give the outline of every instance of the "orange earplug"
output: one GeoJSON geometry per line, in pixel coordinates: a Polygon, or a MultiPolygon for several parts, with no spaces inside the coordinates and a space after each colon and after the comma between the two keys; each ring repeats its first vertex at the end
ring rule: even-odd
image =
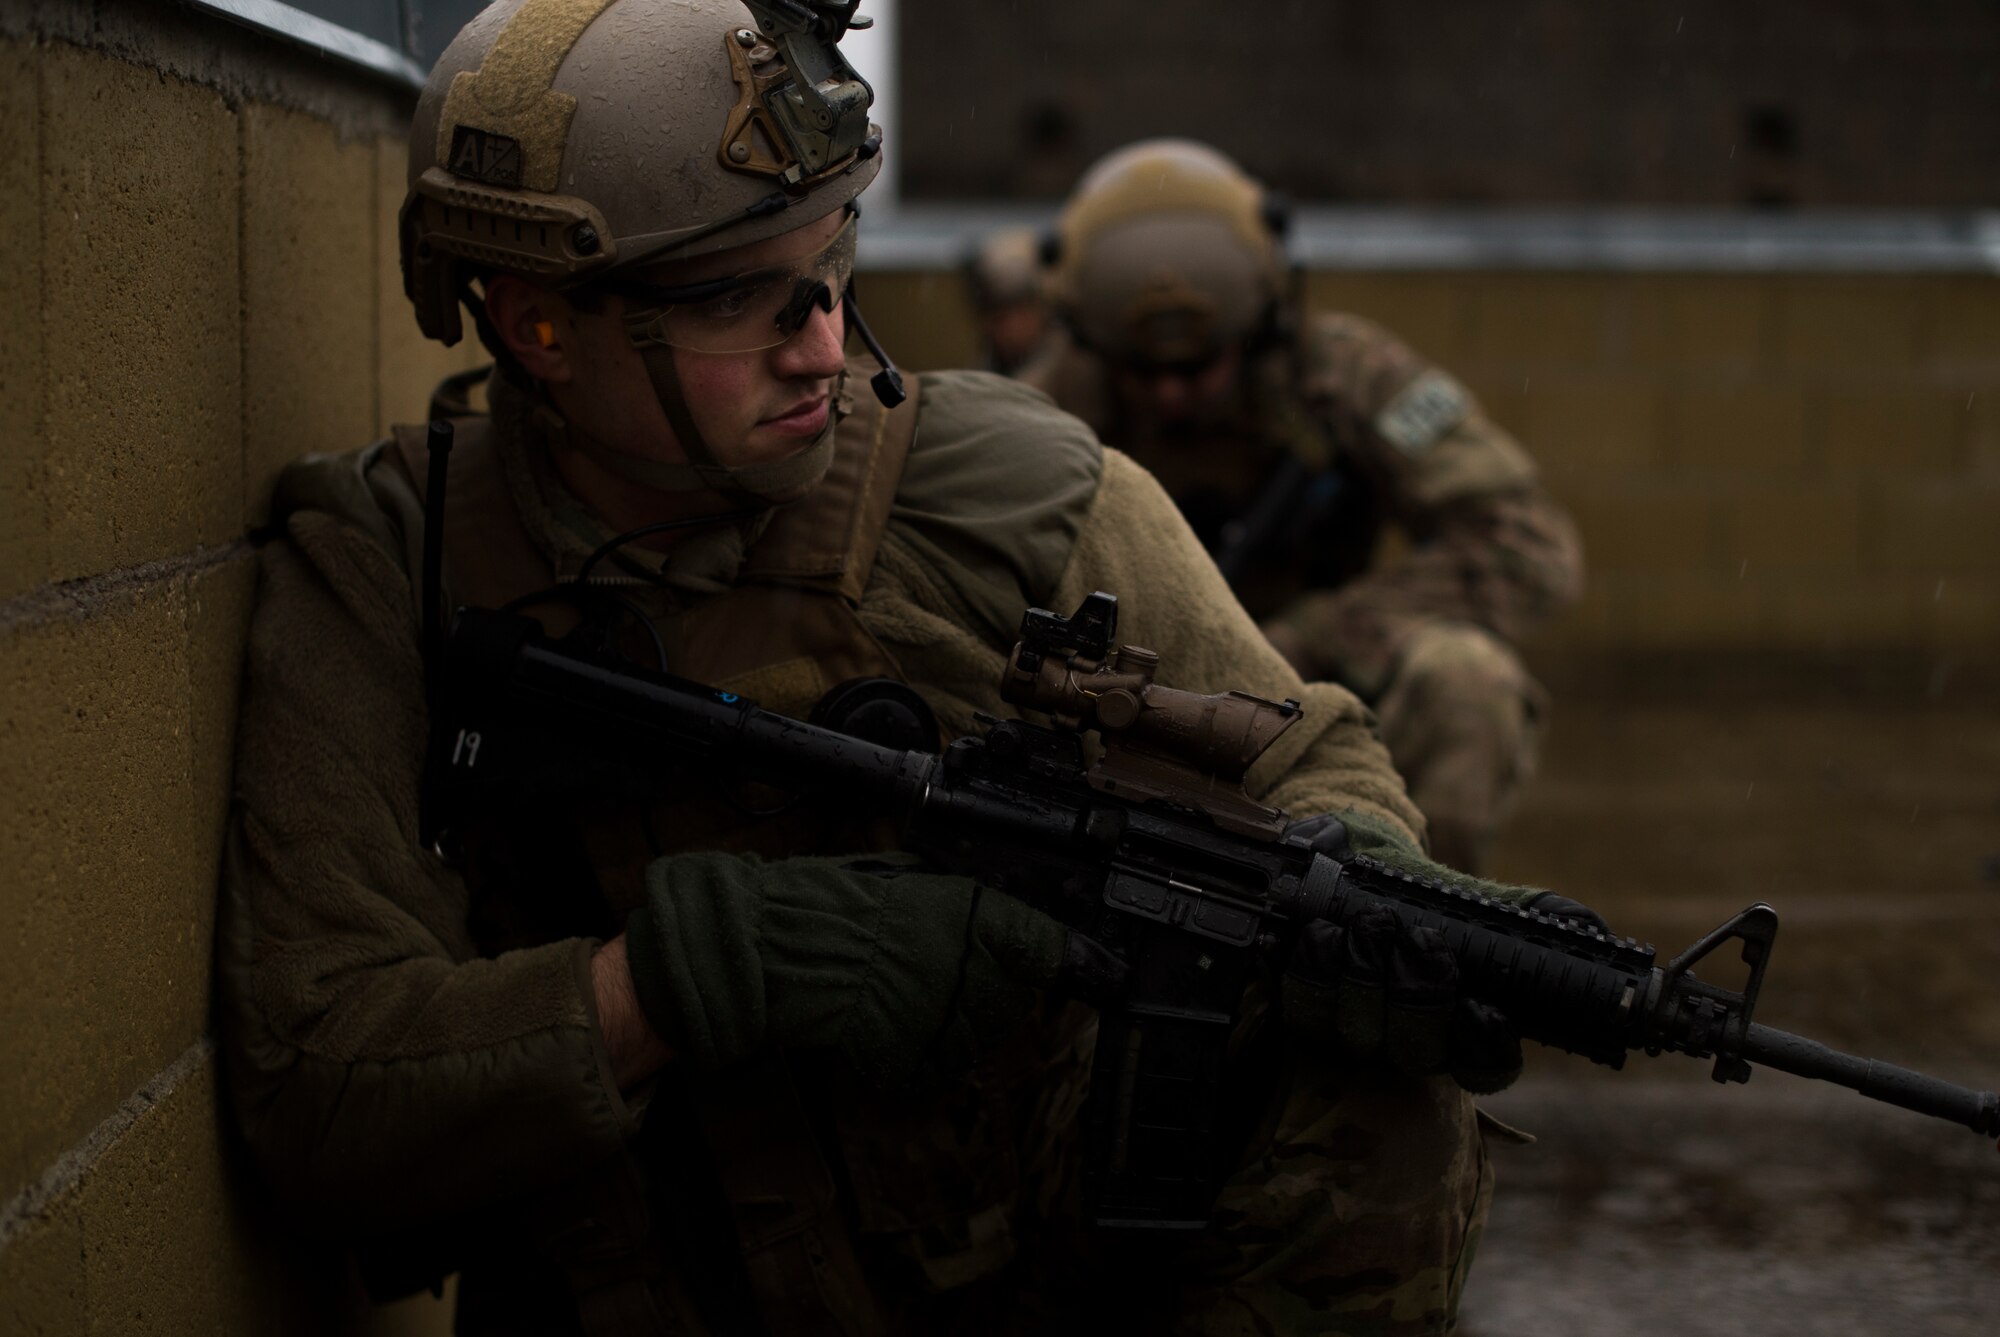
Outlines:
{"type": "Polygon", "coordinates": [[[554,328],[551,322],[545,320],[536,322],[534,328],[540,345],[544,348],[553,348],[556,344],[554,328]]]}

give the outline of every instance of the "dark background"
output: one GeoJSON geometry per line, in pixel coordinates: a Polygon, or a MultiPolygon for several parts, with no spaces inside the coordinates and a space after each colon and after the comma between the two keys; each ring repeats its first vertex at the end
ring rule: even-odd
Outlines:
{"type": "Polygon", "coordinates": [[[904,191],[912,199],[1061,197],[1088,162],[1131,139],[1171,133],[1206,139],[1303,200],[1326,202],[1972,207],[2000,203],[2000,4],[1992,0],[1755,0],[1506,0],[1297,0],[1225,6],[1198,0],[911,0],[901,6],[903,105],[924,110],[899,127],[904,191]]]}

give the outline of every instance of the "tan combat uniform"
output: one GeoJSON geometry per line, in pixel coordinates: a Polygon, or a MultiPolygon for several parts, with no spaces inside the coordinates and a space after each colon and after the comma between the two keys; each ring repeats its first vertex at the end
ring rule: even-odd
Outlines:
{"type": "Polygon", "coordinates": [[[1243,403],[1231,420],[1193,435],[1157,434],[1118,402],[1106,364],[1065,340],[1057,342],[1022,375],[1151,470],[1202,529],[1245,510],[1283,455],[1296,455],[1315,475],[1341,477],[1350,497],[1337,532],[1316,532],[1238,580],[1237,594],[1306,678],[1339,680],[1374,705],[1390,750],[1429,826],[1432,851],[1442,862],[1476,872],[1520,785],[1533,771],[1545,698],[1514,649],[1531,626],[1577,596],[1582,582],[1581,544],[1568,517],[1542,486],[1530,458],[1457,382],[1369,320],[1323,313],[1309,319],[1293,348],[1268,353],[1245,369],[1243,403]],[[1369,567],[1378,525],[1386,519],[1411,540],[1405,552],[1369,567]]]}
{"type": "MultiPolygon", "coordinates": [[[[1073,1125],[1092,1032],[1081,1009],[1056,1010],[947,1091],[913,1096],[870,1091],[793,1055],[697,1081],[670,1064],[659,1093],[619,1093],[596,1024],[588,957],[634,902],[644,861],[680,848],[846,852],[875,845],[877,835],[798,820],[757,823],[695,792],[654,808],[605,801],[503,813],[468,834],[464,872],[418,848],[418,802],[427,728],[414,576],[423,520],[413,435],[355,455],[302,461],[283,480],[252,633],[218,949],[227,1066],[239,1120],[275,1192],[318,1231],[462,1275],[459,1330],[466,1333],[727,1331],[703,1277],[731,1222],[757,1306],[773,1332],[1027,1330],[1074,1312],[1072,1261],[1051,1255],[1071,1210],[1073,1125]]],[[[1411,832],[1418,822],[1359,703],[1341,687],[1302,684],[1230,597],[1154,481],[1027,390],[988,375],[924,376],[916,403],[889,415],[868,401],[843,423],[833,471],[814,494],[760,521],[621,560],[613,587],[654,619],[672,671],[717,682],[796,715],[851,672],[894,672],[926,695],[950,735],[973,730],[975,712],[1008,715],[996,685],[1024,605],[1067,608],[1098,587],[1121,595],[1121,636],[1160,650],[1174,686],[1301,697],[1307,713],[1250,775],[1252,791],[1297,813],[1361,808],[1411,832]]],[[[1177,1291],[1152,1295],[1164,1329],[1434,1333],[1448,1326],[1491,1185],[1470,1101],[1448,1082],[1348,1072],[1296,1055],[1177,1291]]],[[[571,574],[608,532],[562,485],[525,392],[496,381],[493,423],[464,423],[449,492],[447,582],[455,599],[497,602],[571,574]]]]}

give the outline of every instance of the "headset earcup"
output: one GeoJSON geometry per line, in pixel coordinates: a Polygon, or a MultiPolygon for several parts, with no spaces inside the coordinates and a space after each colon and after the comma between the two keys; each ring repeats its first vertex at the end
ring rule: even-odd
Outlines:
{"type": "Polygon", "coordinates": [[[1288,239],[1292,223],[1293,205],[1289,197],[1280,192],[1267,190],[1264,194],[1259,208],[1266,228],[1276,241],[1282,243],[1288,239]]]}

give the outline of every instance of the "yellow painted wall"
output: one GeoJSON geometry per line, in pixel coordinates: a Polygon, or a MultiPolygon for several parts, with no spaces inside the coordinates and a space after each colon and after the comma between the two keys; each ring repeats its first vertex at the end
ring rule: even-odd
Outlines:
{"type": "MultiPolygon", "coordinates": [[[[401,133],[367,133],[77,44],[0,39],[0,115],[10,132],[0,171],[0,427],[0,733],[8,779],[0,789],[0,1017],[0,1331],[24,1334],[443,1330],[435,1302],[367,1313],[340,1262],[277,1231],[220,1113],[210,1030],[210,942],[241,648],[256,572],[249,532],[262,521],[275,469],[300,452],[362,446],[391,419],[420,416],[430,383],[471,356],[422,343],[399,292],[392,220],[403,186],[401,133]]],[[[406,121],[408,95],[356,80],[378,127],[406,121]]]]}
{"type": "MultiPolygon", "coordinates": [[[[1585,535],[1592,580],[1582,603],[1538,636],[1536,659],[1675,652],[1920,655],[1942,664],[2000,659],[2000,277],[1957,275],[1792,275],[1322,272],[1309,276],[1312,302],[1374,317],[1469,382],[1495,415],[1527,443],[1585,535]]],[[[974,355],[966,309],[954,273],[867,274],[865,307],[888,347],[921,368],[961,363],[974,355]]]]}
{"type": "Polygon", "coordinates": [[[1916,651],[1944,658],[2000,652],[2000,408],[2000,278],[1961,276],[1322,276],[1314,287],[1327,301],[1378,314],[1458,370],[1531,447],[1584,533],[1592,579],[1583,603],[1541,638],[1541,653],[1678,649],[1792,652],[1916,651]]]}

